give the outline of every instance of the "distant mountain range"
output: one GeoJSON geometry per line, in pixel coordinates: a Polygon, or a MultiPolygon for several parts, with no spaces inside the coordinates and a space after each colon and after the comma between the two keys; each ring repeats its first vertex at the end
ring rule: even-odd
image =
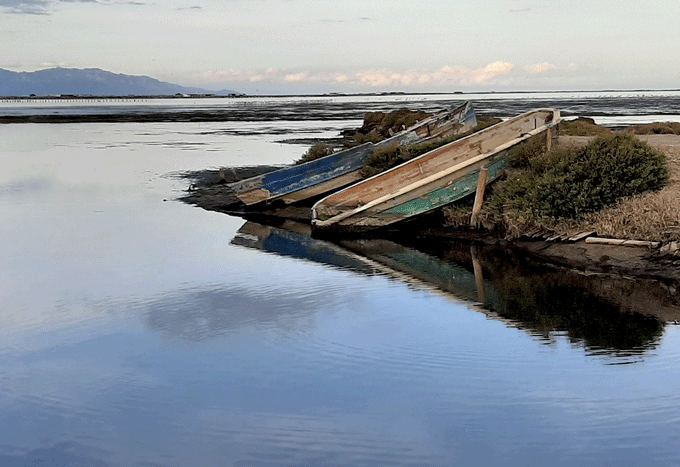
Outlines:
{"type": "Polygon", "coordinates": [[[25,96],[80,95],[103,96],[148,96],[186,94],[213,95],[223,95],[242,94],[232,90],[213,91],[197,88],[184,87],[144,76],[134,76],[114,73],[98,69],[75,69],[53,68],[32,72],[16,72],[0,69],[0,96],[25,96]]]}

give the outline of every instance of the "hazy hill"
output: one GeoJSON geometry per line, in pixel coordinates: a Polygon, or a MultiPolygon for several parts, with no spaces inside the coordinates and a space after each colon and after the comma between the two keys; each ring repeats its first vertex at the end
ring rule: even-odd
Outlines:
{"type": "Polygon", "coordinates": [[[117,74],[99,69],[74,69],[54,68],[32,72],[12,72],[0,68],[0,96],[28,96],[32,94],[38,96],[71,94],[78,95],[111,96],[151,95],[200,94],[214,94],[219,95],[240,94],[234,91],[225,90],[216,92],[203,89],[185,87],[144,76],[136,76],[117,74]]]}

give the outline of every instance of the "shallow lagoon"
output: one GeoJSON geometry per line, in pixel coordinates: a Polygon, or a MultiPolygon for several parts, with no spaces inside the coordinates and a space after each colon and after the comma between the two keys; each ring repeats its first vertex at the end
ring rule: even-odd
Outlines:
{"type": "MultiPolygon", "coordinates": [[[[314,241],[299,232],[245,224],[244,220],[195,208],[173,200],[187,187],[178,172],[230,165],[290,163],[307,147],[280,142],[287,137],[329,137],[357,124],[357,120],[311,121],[0,125],[0,441],[0,465],[263,465],[678,465],[680,418],[680,328],[657,318],[633,314],[628,302],[616,299],[635,286],[526,268],[505,254],[456,248],[427,251],[390,244],[332,244],[314,241]]],[[[678,292],[661,286],[649,295],[649,307],[677,312],[678,292]]]]}

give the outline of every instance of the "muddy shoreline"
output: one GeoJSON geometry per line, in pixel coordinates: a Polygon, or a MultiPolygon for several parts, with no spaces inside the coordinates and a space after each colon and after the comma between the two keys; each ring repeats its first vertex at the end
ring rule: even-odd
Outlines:
{"type": "MultiPolygon", "coordinates": [[[[424,220],[420,218],[417,225],[406,222],[399,226],[383,230],[378,233],[381,237],[417,248],[426,248],[434,244],[443,245],[447,242],[464,242],[507,249],[550,267],[569,268],[581,273],[657,280],[669,283],[669,287],[680,289],[680,257],[660,255],[658,249],[610,245],[588,244],[582,239],[575,242],[554,241],[550,242],[540,239],[523,238],[508,240],[497,237],[487,232],[465,229],[444,227],[442,216],[438,213],[433,213],[424,220]]],[[[310,211],[311,203],[299,206],[288,206],[274,203],[265,209],[247,209],[228,187],[229,183],[275,170],[278,166],[249,166],[206,170],[179,174],[179,178],[186,180],[188,184],[187,192],[180,197],[180,201],[208,210],[236,216],[249,220],[276,226],[285,218],[308,224],[311,220],[310,211]]]]}

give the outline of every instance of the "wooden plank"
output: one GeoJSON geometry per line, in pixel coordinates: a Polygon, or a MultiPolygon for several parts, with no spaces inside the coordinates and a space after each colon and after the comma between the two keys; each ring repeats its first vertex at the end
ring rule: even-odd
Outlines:
{"type": "Polygon", "coordinates": [[[577,234],[568,238],[569,243],[570,242],[576,242],[587,237],[590,237],[596,235],[596,231],[585,231],[577,234]]]}
{"type": "Polygon", "coordinates": [[[660,242],[638,240],[620,239],[605,238],[595,237],[588,237],[585,241],[590,244],[599,244],[619,246],[638,247],[656,248],[660,246],[660,242]]]}

